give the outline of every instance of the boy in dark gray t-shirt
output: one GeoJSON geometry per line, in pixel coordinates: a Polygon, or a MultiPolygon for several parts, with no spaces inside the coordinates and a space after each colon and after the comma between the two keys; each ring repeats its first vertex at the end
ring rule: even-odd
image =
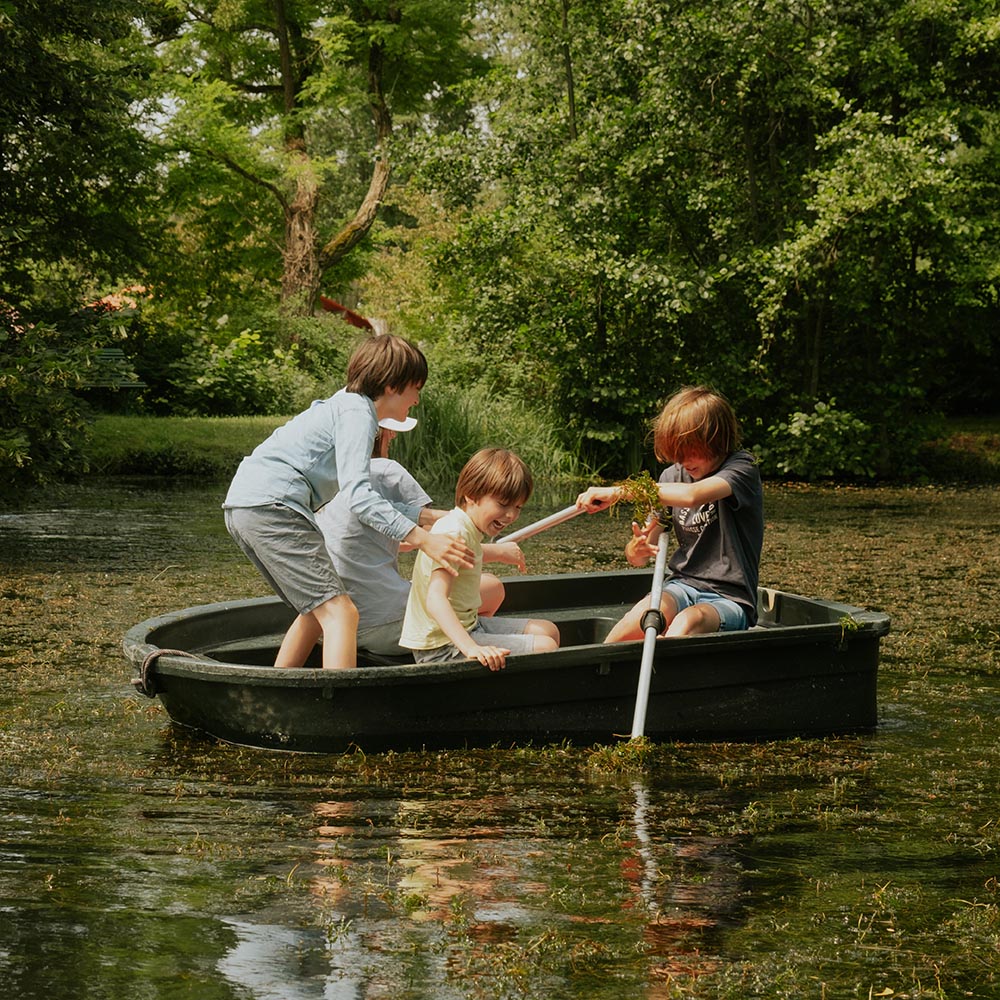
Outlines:
{"type": "MultiPolygon", "coordinates": [[[[661,608],[668,637],[746,629],[757,623],[756,599],[763,534],[762,484],[751,454],[741,449],[738,422],[727,400],[707,387],[690,387],[681,390],[667,402],[654,427],[655,453],[660,460],[672,463],[661,475],[658,486],[659,502],[670,511],[677,542],[662,589],[661,608]]],[[[624,551],[631,566],[645,566],[655,554],[662,529],[655,517],[644,525],[632,524],[633,535],[624,551]]],[[[639,602],[611,629],[606,642],[643,638],[642,619],[649,606],[648,597],[639,602]]],[[[622,487],[593,487],[578,496],[577,505],[593,512],[605,510],[622,498],[622,487]]]]}

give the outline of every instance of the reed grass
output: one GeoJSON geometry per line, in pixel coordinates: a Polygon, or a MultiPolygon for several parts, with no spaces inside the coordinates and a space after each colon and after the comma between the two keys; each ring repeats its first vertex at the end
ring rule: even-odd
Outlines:
{"type": "Polygon", "coordinates": [[[398,435],[392,446],[392,456],[422,480],[438,483],[454,483],[463,465],[480,448],[494,446],[507,448],[515,452],[528,464],[537,480],[555,483],[582,479],[590,474],[581,459],[562,444],[558,427],[553,420],[526,406],[523,401],[498,395],[488,385],[478,385],[469,390],[446,387],[425,393],[418,408],[413,413],[419,423],[412,431],[398,435]]]}
{"type": "MultiPolygon", "coordinates": [[[[453,485],[463,464],[479,448],[493,444],[515,450],[532,469],[536,479],[557,483],[586,476],[587,471],[578,458],[561,444],[555,423],[516,400],[497,396],[487,386],[463,390],[444,388],[425,393],[415,413],[419,423],[413,431],[398,435],[391,454],[422,482],[453,485]]],[[[85,455],[91,472],[100,475],[152,475],[226,478],[232,475],[243,456],[248,454],[289,416],[219,417],[157,417],[107,414],[96,419],[85,455]]]]}

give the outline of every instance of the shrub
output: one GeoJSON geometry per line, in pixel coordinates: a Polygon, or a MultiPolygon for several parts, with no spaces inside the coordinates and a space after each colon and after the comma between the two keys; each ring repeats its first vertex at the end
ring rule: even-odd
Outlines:
{"type": "Polygon", "coordinates": [[[874,443],[871,427],[850,412],[838,410],[832,398],[829,403],[817,402],[812,412],[795,411],[785,420],[768,427],[765,442],[756,452],[763,474],[785,476],[806,480],[840,477],[872,479],[875,475],[874,443]]]}
{"type": "Polygon", "coordinates": [[[40,483],[87,470],[81,449],[88,435],[87,404],[78,393],[92,374],[98,348],[116,335],[100,310],[84,310],[57,326],[44,323],[31,324],[14,310],[0,303],[0,394],[5,402],[0,417],[0,489],[40,483]]]}
{"type": "Polygon", "coordinates": [[[422,394],[420,406],[412,412],[419,420],[413,431],[397,436],[391,454],[423,481],[453,485],[463,465],[474,452],[485,446],[507,447],[517,452],[531,468],[536,478],[550,482],[561,479],[576,479],[589,474],[578,457],[561,444],[556,422],[544,411],[527,406],[519,397],[498,395],[489,384],[478,384],[467,388],[434,383],[422,394]]]}
{"type": "Polygon", "coordinates": [[[179,407],[191,413],[210,416],[232,416],[287,413],[295,408],[305,386],[312,381],[297,368],[297,349],[294,344],[288,349],[269,346],[260,332],[244,329],[221,346],[204,339],[183,359],[173,362],[171,375],[178,394],[179,407]]]}

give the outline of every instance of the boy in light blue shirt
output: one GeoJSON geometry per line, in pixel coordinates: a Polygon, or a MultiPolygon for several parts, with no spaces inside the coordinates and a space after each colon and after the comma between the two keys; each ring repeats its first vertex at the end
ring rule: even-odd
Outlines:
{"type": "Polygon", "coordinates": [[[371,488],[370,459],[379,419],[405,420],[427,378],[426,358],[416,346],[403,338],[387,335],[366,338],[353,353],[347,368],[347,386],[326,400],[320,400],[278,429],[241,462],[224,502],[227,529],[278,595],[299,614],[285,635],[274,666],[301,667],[318,639],[323,636],[323,668],[349,668],[357,666],[357,611],[336,571],[316,522],[315,512],[342,491],[352,511],[364,523],[391,538],[417,548],[450,574],[473,565],[471,550],[457,538],[428,532],[433,517],[415,504],[390,503],[371,488]]]}

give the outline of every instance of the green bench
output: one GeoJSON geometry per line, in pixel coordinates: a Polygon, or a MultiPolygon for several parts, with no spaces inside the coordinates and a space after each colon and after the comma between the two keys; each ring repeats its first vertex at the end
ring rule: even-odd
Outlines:
{"type": "Polygon", "coordinates": [[[146,388],[147,384],[136,376],[131,364],[123,350],[116,348],[101,348],[96,353],[92,372],[80,387],[88,389],[137,389],[146,388]]]}

